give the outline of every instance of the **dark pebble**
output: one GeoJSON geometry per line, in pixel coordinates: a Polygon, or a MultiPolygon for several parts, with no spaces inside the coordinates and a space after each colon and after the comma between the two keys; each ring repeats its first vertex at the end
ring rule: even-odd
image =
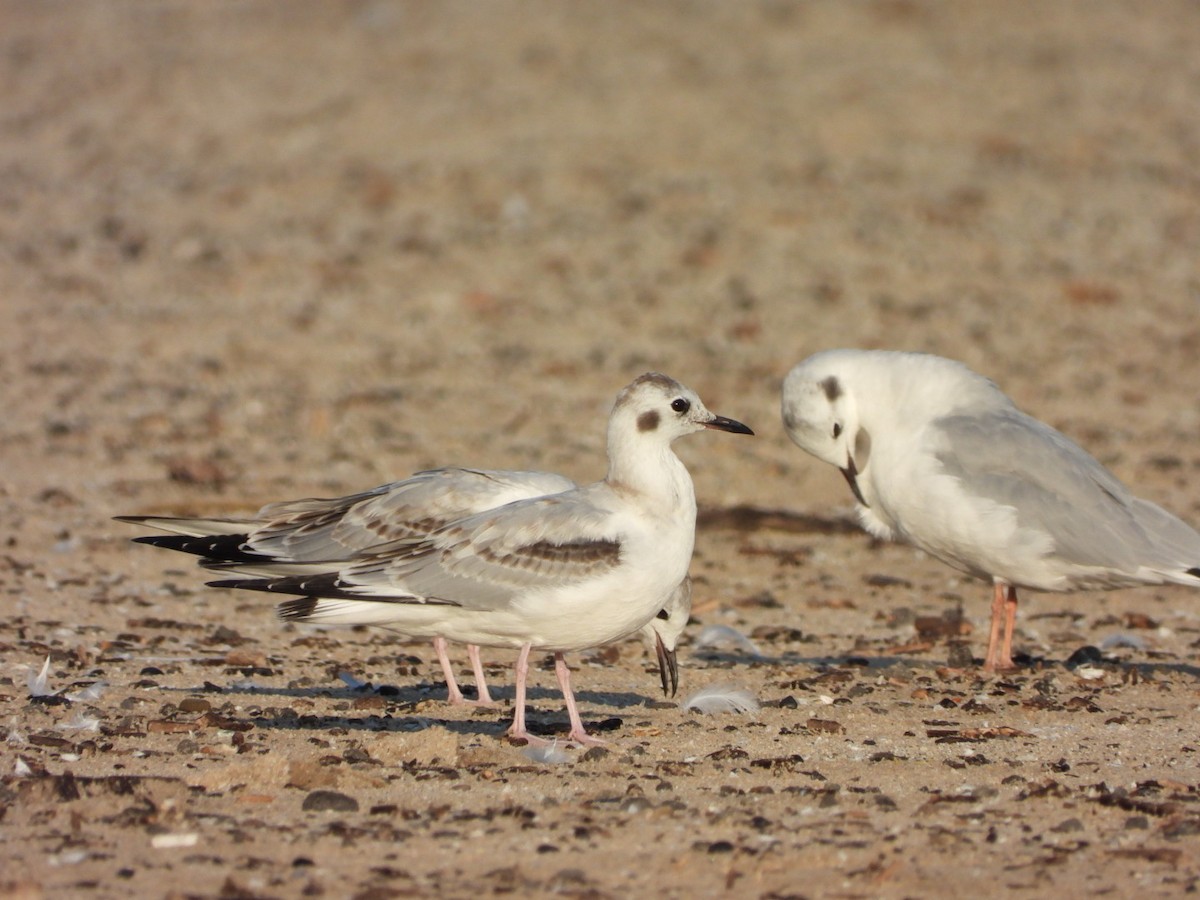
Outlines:
{"type": "Polygon", "coordinates": [[[905,579],[899,577],[882,574],[872,574],[864,577],[864,581],[868,586],[879,587],[890,587],[897,586],[909,588],[912,586],[911,582],[905,579]]]}
{"type": "Polygon", "coordinates": [[[947,661],[948,665],[952,668],[969,668],[974,665],[974,661],[970,646],[967,642],[959,641],[952,641],[949,645],[947,661]]]}
{"type": "Polygon", "coordinates": [[[58,706],[65,705],[69,702],[63,697],[58,695],[42,695],[29,698],[31,704],[46,706],[58,706]]]}
{"type": "Polygon", "coordinates": [[[356,812],[359,808],[358,802],[352,797],[335,791],[325,790],[316,790],[309,793],[303,802],[302,809],[306,811],[323,811],[356,812]]]}
{"type": "Polygon", "coordinates": [[[731,842],[724,840],[719,840],[708,845],[707,852],[711,854],[724,853],[730,853],[734,851],[734,846],[731,842]]]}
{"type": "Polygon", "coordinates": [[[146,666],[141,669],[139,674],[143,676],[164,675],[164,671],[156,666],[146,666]]]}
{"type": "Polygon", "coordinates": [[[1089,644],[1074,651],[1066,661],[1065,665],[1070,671],[1080,666],[1099,663],[1103,662],[1103,653],[1096,647],[1089,644]]]}

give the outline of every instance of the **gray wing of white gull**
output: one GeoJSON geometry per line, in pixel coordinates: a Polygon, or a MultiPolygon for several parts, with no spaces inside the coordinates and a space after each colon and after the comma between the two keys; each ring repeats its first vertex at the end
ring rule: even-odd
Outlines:
{"type": "Polygon", "coordinates": [[[311,499],[270,504],[258,512],[257,520],[266,524],[250,536],[248,543],[252,550],[274,558],[307,561],[336,560],[376,545],[429,534],[462,517],[522,499],[569,490],[576,486],[570,479],[549,473],[490,471],[449,467],[419,472],[409,478],[351,496],[329,500],[311,499]]]}
{"type": "Polygon", "coordinates": [[[952,415],[935,420],[930,426],[934,452],[947,474],[959,479],[968,498],[985,499],[1014,509],[1019,526],[1046,534],[1052,543],[1052,556],[1071,566],[1109,570],[1111,577],[1097,578],[1095,571],[1083,579],[1093,584],[1106,583],[1110,586],[1146,581],[1147,570],[1166,579],[1194,584],[1200,567],[1200,534],[1165,510],[1136,497],[1096,460],[1060,432],[1014,409],[952,415]]]}
{"type": "Polygon", "coordinates": [[[595,493],[609,490],[603,483],[583,489],[514,503],[457,521],[424,538],[404,539],[376,547],[331,572],[327,564],[217,564],[209,567],[259,577],[213,582],[214,586],[266,590],[272,592],[389,603],[448,604],[470,609],[498,609],[530,591],[560,587],[601,575],[619,565],[622,542],[610,512],[590,501],[595,493]]]}
{"type": "Polygon", "coordinates": [[[557,587],[591,578],[619,565],[621,542],[609,512],[589,501],[595,490],[607,490],[603,484],[587,489],[515,503],[452,523],[423,541],[398,545],[395,552],[382,552],[339,573],[346,591],[361,596],[386,596],[397,591],[477,609],[497,608],[532,590],[557,587]]]}

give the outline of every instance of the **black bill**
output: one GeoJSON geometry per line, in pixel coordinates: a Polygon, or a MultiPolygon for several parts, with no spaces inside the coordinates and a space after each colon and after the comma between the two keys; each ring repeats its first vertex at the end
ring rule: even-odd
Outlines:
{"type": "Polygon", "coordinates": [[[865,500],[857,483],[857,477],[858,471],[852,457],[846,467],[840,469],[858,502],[863,506],[869,508],[869,504],[865,500]]]}
{"type": "Polygon", "coordinates": [[[753,435],[754,433],[749,427],[735,420],[721,416],[716,416],[711,420],[704,423],[704,427],[734,433],[753,435]]]}
{"type": "Polygon", "coordinates": [[[660,636],[656,635],[656,651],[659,667],[659,672],[664,695],[674,698],[678,687],[678,669],[676,652],[672,650],[667,650],[660,636]]]}

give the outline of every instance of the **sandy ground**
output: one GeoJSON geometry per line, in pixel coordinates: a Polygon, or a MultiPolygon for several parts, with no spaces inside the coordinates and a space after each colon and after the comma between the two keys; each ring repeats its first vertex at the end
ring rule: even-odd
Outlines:
{"type": "MultiPolygon", "coordinates": [[[[1193,3],[886,3],[0,3],[0,511],[0,723],[0,890],[16,897],[467,897],[489,892],[594,897],[1170,896],[1200,883],[1199,598],[1182,588],[1028,598],[1019,622],[1020,673],[985,679],[966,660],[981,656],[989,590],[902,546],[878,545],[848,523],[850,496],[838,474],[789,445],[778,422],[778,384],[790,365],[822,347],[887,346],[953,355],[994,378],[1025,408],[1079,440],[1141,494],[1200,523],[1200,8],[1193,3]],[[132,544],[116,513],[244,513],[274,499],[345,494],[440,463],[554,470],[585,481],[602,475],[604,417],[618,389],[644,370],[662,370],[697,389],[711,408],[755,426],[756,439],[704,434],[679,442],[702,507],[679,698],[662,700],[652,658],[637,642],[572,659],[585,720],[612,745],[548,765],[501,739],[511,708],[510,652],[484,651],[504,706],[487,712],[449,706],[429,647],[370,630],[316,632],[280,625],[260,597],[208,590],[188,558],[132,544]],[[763,706],[755,715],[685,713],[679,700],[720,683],[749,690],[763,706]],[[697,646],[710,625],[733,627],[756,645],[697,646]],[[47,697],[30,699],[29,682],[49,656],[47,697]],[[1063,665],[1087,644],[1104,651],[1092,666],[1063,665]]],[[[566,726],[544,659],[533,676],[532,723],[547,734],[566,726]]]]}

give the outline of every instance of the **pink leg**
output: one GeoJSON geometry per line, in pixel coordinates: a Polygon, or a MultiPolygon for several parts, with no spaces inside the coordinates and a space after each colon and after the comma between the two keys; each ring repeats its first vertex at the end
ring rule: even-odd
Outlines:
{"type": "Polygon", "coordinates": [[[466,699],[458,686],[447,652],[447,642],[443,637],[433,638],[433,644],[448,687],[448,702],[453,705],[461,705],[490,707],[496,705],[490,696],[484,678],[478,645],[468,645],[468,654],[471,660],[476,679],[478,699],[474,700],[466,699]]]}
{"type": "Polygon", "coordinates": [[[1017,591],[1015,587],[1010,585],[1007,589],[1005,608],[1005,621],[1004,638],[1000,663],[1003,668],[1013,670],[1016,666],[1012,658],[1012,645],[1015,629],[1015,624],[1018,602],[1017,591]]]}
{"type": "Polygon", "coordinates": [[[996,579],[994,586],[988,647],[983,667],[985,671],[999,672],[1012,670],[1016,667],[1011,658],[1011,648],[1016,615],[1017,599],[1015,588],[1003,581],[996,579]]]}
{"type": "Polygon", "coordinates": [[[526,682],[528,670],[528,659],[531,649],[530,643],[522,646],[515,665],[516,687],[513,721],[507,733],[511,738],[524,740],[533,745],[546,745],[550,742],[529,733],[526,728],[525,716],[526,682]]]}
{"type": "Polygon", "coordinates": [[[571,726],[567,740],[580,744],[605,745],[607,742],[587,734],[580,717],[571,688],[569,671],[563,653],[555,652],[555,667],[557,678],[565,700],[571,726]]]}
{"type": "Polygon", "coordinates": [[[450,661],[447,654],[447,641],[441,637],[435,637],[432,642],[447,685],[449,695],[448,699],[450,704],[461,704],[466,702],[457,684],[450,661]]]}
{"type": "Polygon", "coordinates": [[[484,706],[496,706],[489,692],[480,656],[480,650],[478,645],[470,644],[467,646],[468,654],[474,673],[477,691],[477,698],[474,702],[475,705],[484,706]]]}

